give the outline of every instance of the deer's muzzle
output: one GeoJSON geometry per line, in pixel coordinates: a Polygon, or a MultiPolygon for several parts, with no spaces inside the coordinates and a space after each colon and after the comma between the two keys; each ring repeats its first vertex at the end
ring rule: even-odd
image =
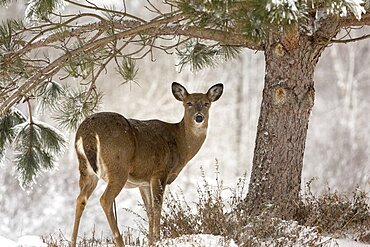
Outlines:
{"type": "Polygon", "coordinates": [[[202,123],[204,120],[204,116],[200,114],[197,114],[195,118],[195,121],[198,123],[202,123]]]}

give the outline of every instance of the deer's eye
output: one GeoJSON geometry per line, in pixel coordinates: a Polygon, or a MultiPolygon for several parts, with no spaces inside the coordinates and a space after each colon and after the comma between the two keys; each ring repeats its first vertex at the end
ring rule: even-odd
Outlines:
{"type": "Polygon", "coordinates": [[[193,105],[192,102],[187,102],[187,106],[191,107],[193,105]]]}
{"type": "Polygon", "coordinates": [[[209,107],[209,103],[204,103],[205,108],[206,107],[209,107]]]}

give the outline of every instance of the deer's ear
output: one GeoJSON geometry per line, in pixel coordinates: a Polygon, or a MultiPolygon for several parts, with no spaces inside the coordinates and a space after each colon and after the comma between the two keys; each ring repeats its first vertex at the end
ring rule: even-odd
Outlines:
{"type": "Polygon", "coordinates": [[[209,99],[213,102],[218,100],[221,96],[223,92],[223,85],[224,84],[221,83],[217,84],[213,86],[208,90],[207,95],[209,99]]]}
{"type": "Polygon", "coordinates": [[[175,98],[180,101],[183,101],[184,99],[188,94],[187,90],[183,86],[176,82],[173,82],[172,85],[172,92],[175,98]]]}

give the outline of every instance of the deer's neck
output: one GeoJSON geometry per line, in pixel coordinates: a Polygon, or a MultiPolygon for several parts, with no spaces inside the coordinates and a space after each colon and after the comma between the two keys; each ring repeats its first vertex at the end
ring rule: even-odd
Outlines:
{"type": "Polygon", "coordinates": [[[195,156],[195,155],[199,150],[204,142],[207,134],[207,122],[202,125],[197,126],[194,124],[183,119],[179,124],[179,133],[181,149],[182,149],[186,163],[195,156]]]}

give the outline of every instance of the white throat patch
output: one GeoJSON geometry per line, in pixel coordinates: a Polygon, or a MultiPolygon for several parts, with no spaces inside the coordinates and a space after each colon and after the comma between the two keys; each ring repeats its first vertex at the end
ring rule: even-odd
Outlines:
{"type": "Polygon", "coordinates": [[[195,124],[198,125],[198,126],[191,128],[192,131],[194,135],[199,136],[208,134],[207,133],[207,127],[201,126],[201,124],[195,124]]]}

